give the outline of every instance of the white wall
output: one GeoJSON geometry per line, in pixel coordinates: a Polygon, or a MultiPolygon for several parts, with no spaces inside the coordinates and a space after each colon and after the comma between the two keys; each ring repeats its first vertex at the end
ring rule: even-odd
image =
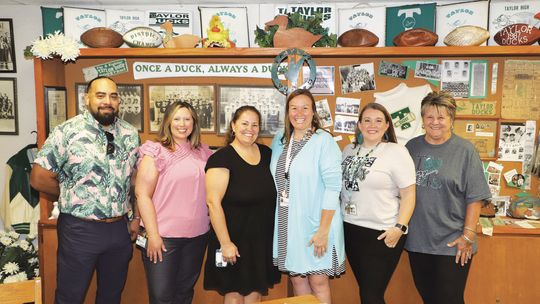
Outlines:
{"type": "Polygon", "coordinates": [[[33,61],[24,59],[23,50],[42,33],[41,12],[39,6],[26,6],[15,5],[11,6],[0,6],[0,18],[9,18],[13,19],[13,31],[14,37],[16,65],[17,73],[0,73],[0,77],[15,77],[17,80],[17,92],[19,135],[0,135],[0,199],[3,199],[5,176],[5,164],[10,157],[27,145],[36,141],[36,135],[30,133],[37,129],[36,122],[35,91],[33,61]]]}

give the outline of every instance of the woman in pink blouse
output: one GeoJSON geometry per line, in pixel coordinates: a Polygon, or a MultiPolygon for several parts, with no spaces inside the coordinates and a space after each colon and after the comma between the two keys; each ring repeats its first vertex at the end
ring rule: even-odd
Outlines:
{"type": "Polygon", "coordinates": [[[207,233],[209,229],[209,220],[205,197],[205,164],[211,153],[208,147],[200,142],[200,127],[195,109],[186,102],[178,101],[167,107],[159,133],[158,142],[147,141],[140,148],[139,164],[135,190],[138,206],[142,219],[142,226],[146,229],[147,240],[143,247],[142,259],[147,277],[150,303],[191,303],[193,295],[193,287],[199,276],[207,241],[207,233]]]}

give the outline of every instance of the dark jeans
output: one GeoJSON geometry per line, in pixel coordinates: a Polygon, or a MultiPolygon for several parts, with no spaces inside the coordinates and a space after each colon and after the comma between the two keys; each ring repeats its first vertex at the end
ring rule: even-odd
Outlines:
{"type": "Polygon", "coordinates": [[[149,297],[149,303],[154,304],[191,304],[194,292],[193,288],[199,276],[207,244],[208,233],[192,238],[162,238],[167,251],[163,253],[163,262],[152,263],[146,255],[146,250],[141,248],[142,252],[142,258],[147,278],[149,297]]]}
{"type": "Polygon", "coordinates": [[[132,257],[133,249],[128,230],[127,219],[123,219],[113,223],[106,223],[86,221],[67,214],[60,214],[57,225],[58,242],[57,261],[57,286],[55,296],[55,304],[72,304],[83,303],[90,280],[95,268],[97,276],[97,286],[96,303],[111,304],[120,303],[121,295],[127,276],[129,261],[132,257]]]}
{"type": "Polygon", "coordinates": [[[425,304],[464,304],[464,292],[469,271],[472,260],[463,266],[455,263],[455,256],[450,256],[436,255],[413,252],[409,252],[409,259],[413,277],[416,287],[422,298],[425,304]]]}
{"type": "Polygon", "coordinates": [[[387,287],[393,273],[399,261],[404,245],[406,239],[406,235],[402,235],[395,248],[390,248],[385,245],[384,240],[377,240],[377,237],[384,231],[370,229],[347,223],[344,223],[345,247],[348,260],[359,286],[361,303],[364,304],[378,304],[385,303],[384,296],[387,287]]]}

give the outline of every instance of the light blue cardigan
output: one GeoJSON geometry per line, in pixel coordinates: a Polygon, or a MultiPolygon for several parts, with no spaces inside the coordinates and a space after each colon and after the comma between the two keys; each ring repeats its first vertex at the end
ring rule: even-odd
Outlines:
{"type": "MultiPolygon", "coordinates": [[[[298,273],[328,269],[332,268],[332,249],[335,245],[339,266],[345,261],[344,239],[343,232],[343,223],[339,199],[341,187],[341,151],[330,134],[322,130],[317,130],[291,163],[290,168],[290,186],[287,237],[287,254],[285,265],[287,270],[298,273]],[[328,238],[328,252],[321,258],[315,257],[313,245],[308,246],[309,241],[319,228],[322,209],[335,210],[328,238]]],[[[277,133],[272,143],[272,156],[270,168],[275,180],[276,169],[278,160],[283,150],[288,148],[281,143],[283,131],[277,133]]],[[[276,207],[276,217],[273,246],[273,257],[277,258],[278,215],[276,207]]],[[[279,209],[279,193],[277,205],[279,209]]]]}

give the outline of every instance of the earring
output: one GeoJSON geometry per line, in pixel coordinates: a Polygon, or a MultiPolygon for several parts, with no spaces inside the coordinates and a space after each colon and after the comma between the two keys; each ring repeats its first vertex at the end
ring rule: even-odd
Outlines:
{"type": "Polygon", "coordinates": [[[424,124],[422,124],[421,127],[423,129],[425,129],[424,124]]]}
{"type": "Polygon", "coordinates": [[[362,133],[358,133],[358,135],[356,137],[356,144],[362,144],[363,140],[363,136],[362,133]]]}
{"type": "Polygon", "coordinates": [[[389,137],[387,133],[385,131],[383,138],[387,143],[389,141],[389,137]]]}

